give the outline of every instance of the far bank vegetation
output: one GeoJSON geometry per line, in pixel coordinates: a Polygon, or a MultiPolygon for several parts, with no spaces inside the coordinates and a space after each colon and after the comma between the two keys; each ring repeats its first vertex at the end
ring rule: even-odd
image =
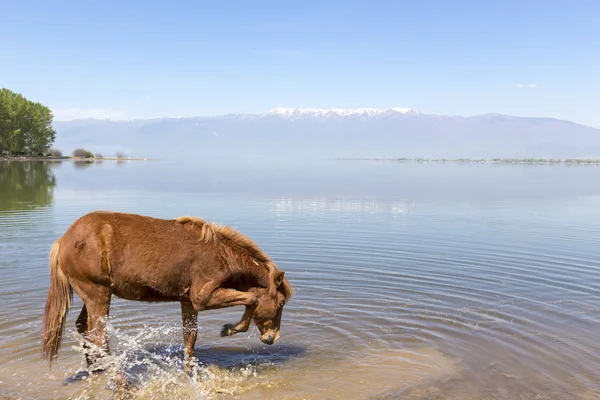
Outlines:
{"type": "MultiPolygon", "coordinates": [[[[72,151],[72,157],[78,159],[93,159],[97,160],[112,159],[109,157],[104,157],[101,153],[97,153],[93,154],[90,150],[79,148],[72,151]]],[[[113,158],[114,159],[122,160],[123,159],[128,159],[128,156],[123,152],[117,152],[113,158]]]]}
{"type": "MultiPolygon", "coordinates": [[[[52,112],[48,107],[25,98],[22,94],[14,92],[3,87],[0,91],[0,159],[5,158],[11,160],[31,160],[39,158],[48,159],[56,159],[99,160],[107,159],[100,154],[81,148],[75,149],[72,153],[71,157],[62,155],[62,150],[52,147],[57,134],[52,127],[53,116],[52,112]]],[[[117,152],[113,159],[121,160],[130,159],[124,152],[117,152]]]]}
{"type": "Polygon", "coordinates": [[[588,158],[580,158],[575,159],[571,158],[566,159],[546,158],[501,158],[483,159],[461,158],[454,159],[438,158],[343,158],[349,160],[377,161],[398,162],[434,163],[475,163],[498,164],[514,164],[537,165],[600,165],[600,159],[588,158]]]}
{"type": "Polygon", "coordinates": [[[31,101],[20,94],[2,87],[0,91],[0,156],[46,156],[56,138],[56,133],[52,127],[53,114],[49,108],[39,103],[31,101]]]}
{"type": "Polygon", "coordinates": [[[72,152],[73,159],[74,158],[82,158],[86,159],[93,158],[94,156],[90,151],[80,148],[76,149],[72,152]]]}

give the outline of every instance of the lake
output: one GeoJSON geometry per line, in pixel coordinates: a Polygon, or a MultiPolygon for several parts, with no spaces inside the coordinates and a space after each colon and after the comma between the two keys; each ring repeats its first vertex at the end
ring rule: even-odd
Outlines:
{"type": "Polygon", "coordinates": [[[182,337],[179,303],[149,304],[113,299],[110,325],[112,358],[142,387],[131,398],[250,399],[600,399],[600,166],[537,166],[317,160],[296,161],[255,159],[205,159],[191,161],[144,161],[88,163],[0,162],[0,397],[31,399],[107,399],[113,397],[113,372],[85,379],[75,379],[85,367],[74,324],[82,303],[75,295],[59,357],[50,370],[40,356],[40,329],[49,281],[48,254],[50,246],[81,214],[98,209],[131,212],[166,218],[190,214],[232,226],[254,239],[276,262],[297,291],[283,313],[281,339],[271,347],[260,343],[257,328],[228,338],[219,337],[221,325],[239,320],[243,308],[200,312],[196,355],[200,364],[197,379],[190,379],[181,371],[182,337]]]}

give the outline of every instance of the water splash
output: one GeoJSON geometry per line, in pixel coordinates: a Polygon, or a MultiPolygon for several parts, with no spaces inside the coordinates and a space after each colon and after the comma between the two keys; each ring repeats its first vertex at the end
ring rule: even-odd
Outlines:
{"type": "MultiPolygon", "coordinates": [[[[184,398],[205,399],[224,394],[231,395],[239,394],[261,385],[273,385],[268,380],[261,377],[260,372],[275,366],[277,362],[284,361],[287,357],[272,351],[257,351],[248,347],[244,350],[228,348],[206,349],[199,358],[198,351],[192,375],[188,376],[183,370],[183,346],[174,344],[156,345],[152,343],[163,342],[166,337],[182,337],[182,329],[171,326],[146,326],[133,332],[123,331],[107,321],[106,330],[110,338],[111,354],[107,354],[90,369],[100,369],[104,371],[96,374],[89,369],[78,372],[66,382],[72,384],[78,381],[84,381],[80,392],[71,398],[81,400],[95,398],[117,399],[140,398],[152,398],[161,399],[184,398]]],[[[77,334],[75,337],[77,345],[72,347],[84,358],[86,352],[99,350],[96,346],[77,334]]]]}

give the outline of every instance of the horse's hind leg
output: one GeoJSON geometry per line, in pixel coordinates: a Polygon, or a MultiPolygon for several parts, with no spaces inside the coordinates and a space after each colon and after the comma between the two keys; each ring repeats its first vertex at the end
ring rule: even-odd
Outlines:
{"type": "Polygon", "coordinates": [[[108,343],[108,336],[106,330],[106,319],[109,315],[110,299],[110,292],[106,299],[99,299],[91,303],[93,304],[86,304],[88,311],[88,333],[91,342],[95,344],[100,351],[100,354],[93,356],[92,363],[96,362],[104,355],[110,355],[110,351],[108,343]]]}
{"type": "Polygon", "coordinates": [[[89,366],[96,363],[106,354],[110,354],[106,329],[106,319],[109,315],[111,292],[109,288],[97,285],[91,282],[73,282],[72,285],[85,304],[76,323],[79,332],[85,334],[89,342],[95,345],[96,349],[87,349],[86,354],[86,360],[89,366]],[[83,329],[87,321],[87,332],[83,329]]]}
{"type": "Polygon", "coordinates": [[[82,348],[83,346],[84,353],[86,360],[87,366],[90,367],[92,363],[92,361],[89,354],[90,348],[87,342],[88,338],[87,339],[88,323],[88,317],[87,308],[85,304],[84,304],[80,313],[76,321],[76,327],[78,332],[83,338],[83,343],[82,348]]]}
{"type": "Polygon", "coordinates": [[[86,335],[87,331],[87,320],[88,322],[87,309],[85,304],[84,304],[80,313],[76,321],[76,326],[78,333],[84,336],[86,335]]]}

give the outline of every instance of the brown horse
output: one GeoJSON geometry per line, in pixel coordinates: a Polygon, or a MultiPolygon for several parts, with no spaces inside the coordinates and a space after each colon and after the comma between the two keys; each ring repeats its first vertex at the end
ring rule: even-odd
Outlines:
{"type": "Polygon", "coordinates": [[[198,311],[245,305],[245,311],[239,323],[224,325],[220,336],[230,336],[239,332],[246,332],[253,319],[261,334],[260,339],[263,343],[272,344],[278,340],[283,306],[292,295],[293,289],[284,274],[260,248],[247,237],[227,226],[217,226],[195,217],[184,217],[168,220],[134,214],[97,211],[79,217],[53,245],[49,253],[50,271],[50,285],[44,313],[42,349],[43,357],[51,364],[58,352],[74,290],[85,303],[76,322],[77,331],[96,347],[96,354],[86,353],[88,367],[96,364],[102,353],[109,354],[108,339],[105,330],[105,319],[108,315],[112,294],[124,299],[151,302],[177,301],[181,304],[184,344],[184,370],[190,374],[197,333],[197,317],[198,311]]]}

